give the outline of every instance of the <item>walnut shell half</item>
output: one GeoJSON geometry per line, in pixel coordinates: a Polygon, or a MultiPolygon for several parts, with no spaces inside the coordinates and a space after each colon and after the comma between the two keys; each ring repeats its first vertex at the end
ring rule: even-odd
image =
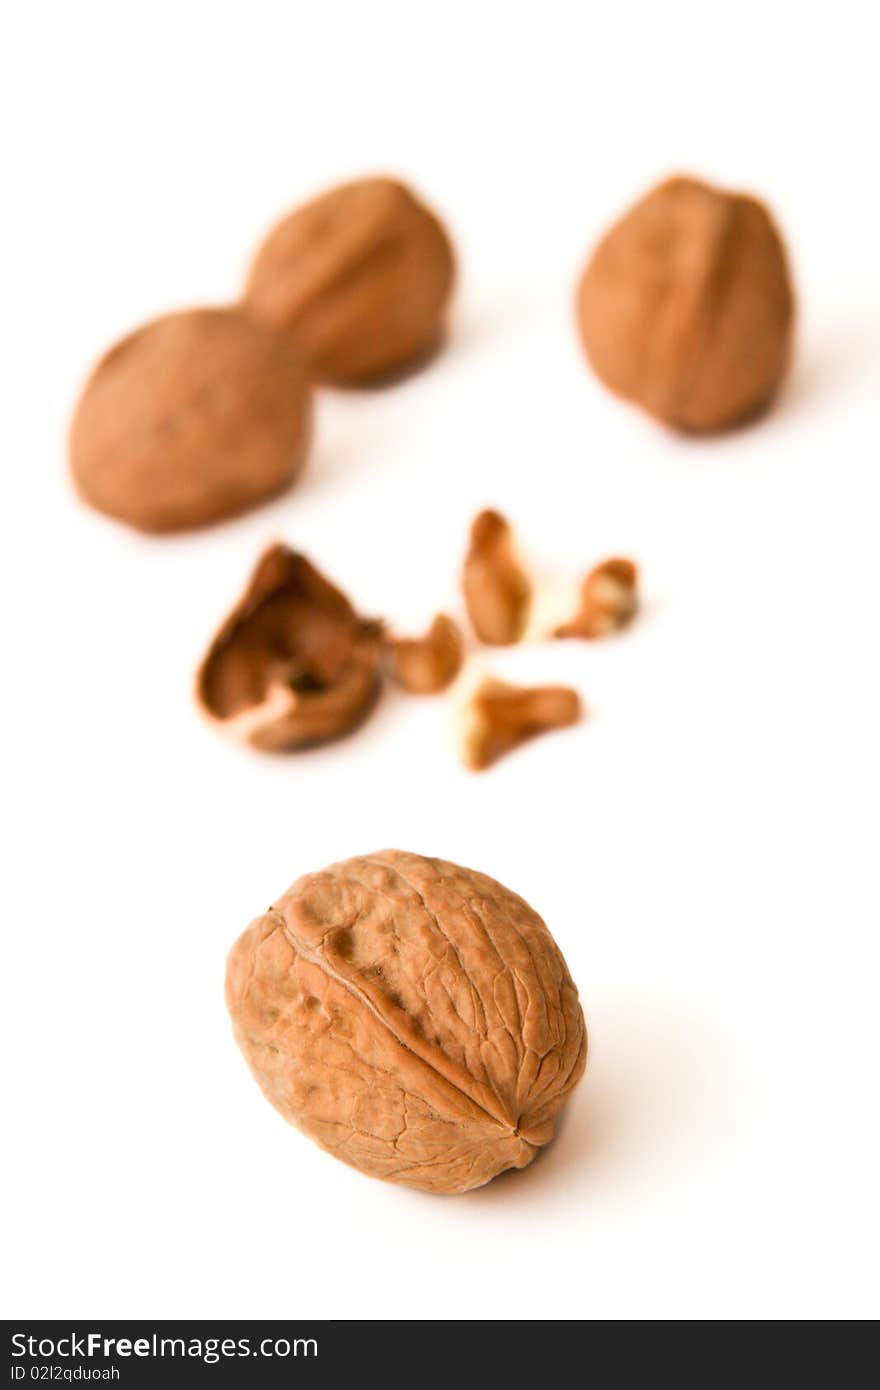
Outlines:
{"type": "Polygon", "coordinates": [[[676,177],[653,189],[609,230],[590,259],[578,289],[578,320],[585,352],[604,384],[676,429],[698,433],[729,427],[757,414],[769,404],[784,375],[790,355],[794,300],[784,244],[768,210],[752,197],[733,194],[690,178],[676,177]]]}
{"type": "Polygon", "coordinates": [[[260,559],[245,593],[216,636],[195,678],[197,699],[204,712],[228,732],[265,751],[285,751],[317,745],[351,732],[370,713],[379,691],[381,624],[359,617],[343,593],[322,576],[304,556],[275,544],[260,559]]]}
{"type": "Polygon", "coordinates": [[[97,365],[83,392],[70,429],[70,466],[79,493],[96,509],[147,532],[167,532],[206,525],[242,511],[281,491],[295,479],[304,463],[310,432],[311,407],[304,367],[292,347],[235,310],[205,308],[170,314],[143,326],[112,348],[97,365]]]}
{"type": "Polygon", "coordinates": [[[438,859],[390,850],[348,860],[302,878],[239,938],[227,961],[226,995],[238,1044],[263,1092],[283,1115],[328,1151],[367,1174],[437,1193],[457,1193],[481,1186],[506,1169],[526,1167],[553,1137],[556,1117],[584,1071],[587,1046],[584,1018],[565,961],[543,921],[522,899],[485,875],[438,859]]]}
{"type": "Polygon", "coordinates": [[[369,178],[336,187],[289,214],[271,230],[253,261],[243,298],[253,316],[274,329],[290,331],[317,380],[339,385],[371,384],[414,367],[431,354],[442,342],[445,315],[454,279],[454,254],[442,223],[403,185],[389,178],[369,178]]]}

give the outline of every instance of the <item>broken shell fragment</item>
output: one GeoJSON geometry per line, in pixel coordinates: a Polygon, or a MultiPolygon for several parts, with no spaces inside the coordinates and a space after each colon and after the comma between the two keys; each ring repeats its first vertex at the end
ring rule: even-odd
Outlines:
{"type": "Polygon", "coordinates": [[[468,701],[462,733],[461,750],[464,764],[474,772],[485,769],[522,743],[542,733],[572,725],[582,717],[582,702],[577,692],[569,687],[554,686],[540,687],[520,687],[487,676],[477,687],[468,701]]]}
{"type": "Polygon", "coordinates": [[[381,624],[359,617],[346,597],[303,556],[277,543],[264,552],[243,596],[217,634],[199,670],[196,683],[197,702],[210,719],[226,731],[257,748],[268,751],[295,750],[327,742],[353,731],[368,715],[379,693],[381,624]]]}
{"type": "Polygon", "coordinates": [[[531,584],[519,560],[511,527],[504,517],[495,510],[484,510],[475,518],[471,528],[469,548],[463,568],[462,585],[468,613],[477,636],[485,643],[492,645],[507,645],[515,643],[522,637],[528,619],[532,593],[531,584]]]}
{"type": "Polygon", "coordinates": [[[584,579],[581,589],[579,610],[568,622],[558,627],[553,634],[556,638],[576,637],[592,640],[608,636],[620,630],[632,620],[638,608],[638,569],[630,559],[615,557],[598,564],[584,579]]]}
{"type": "Polygon", "coordinates": [[[458,625],[446,614],[437,614],[424,637],[416,639],[387,638],[385,642],[385,664],[390,678],[412,694],[432,694],[444,690],[457,676],[463,662],[463,641],[458,625]]]}

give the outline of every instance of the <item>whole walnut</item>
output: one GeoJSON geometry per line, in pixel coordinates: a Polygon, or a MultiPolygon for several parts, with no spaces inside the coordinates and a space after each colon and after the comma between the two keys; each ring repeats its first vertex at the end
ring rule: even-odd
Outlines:
{"type": "Polygon", "coordinates": [[[764,410],[778,389],[789,361],[795,300],[783,241],[768,211],[752,197],[729,193],[689,178],[675,177],[653,189],[609,230],[589,261],[578,288],[578,324],[588,358],[605,384],[674,428],[697,434],[738,424],[764,410]]]}
{"type": "Polygon", "coordinates": [[[282,1114],[328,1151],[367,1174],[437,1193],[457,1193],[481,1186],[506,1169],[526,1167],[553,1137],[556,1117],[583,1073],[588,1045],[583,1015],[563,957],[544,923],[523,900],[484,874],[420,855],[390,850],[348,860],[300,879],[240,936],[229,956],[225,991],[237,1041],[261,1089],[282,1114]]]}
{"type": "Polygon", "coordinates": [[[244,593],[217,633],[196,675],[196,696],[203,713],[224,731],[263,751],[278,752],[312,747],[338,738],[356,729],[372,710],[380,690],[381,623],[358,616],[347,597],[319,572],[306,557],[276,543],[261,556],[244,593]]]}
{"type": "Polygon", "coordinates": [[[79,492],[94,508],[147,532],[165,532],[201,526],[243,511],[288,487],[304,464],[310,429],[310,399],[304,367],[292,347],[235,309],[204,308],[169,314],[142,327],[112,348],[96,366],[76,409],[70,432],[70,466],[79,492]]]}
{"type": "Polygon", "coordinates": [[[387,178],[370,178],[336,187],[286,216],[272,230],[256,254],[245,289],[245,305],[256,318],[275,330],[289,330],[317,379],[336,385],[370,384],[401,373],[421,363],[441,344],[454,276],[454,254],[443,225],[404,185],[387,178]]]}

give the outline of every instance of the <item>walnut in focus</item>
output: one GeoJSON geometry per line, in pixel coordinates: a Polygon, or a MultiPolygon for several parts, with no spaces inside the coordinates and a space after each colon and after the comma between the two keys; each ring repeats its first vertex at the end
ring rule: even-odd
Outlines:
{"type": "Polygon", "coordinates": [[[467,704],[463,722],[461,742],[462,759],[467,767],[474,771],[484,770],[524,742],[540,734],[569,726],[579,721],[582,714],[581,698],[575,690],[562,686],[520,687],[487,676],[474,690],[467,704]]]}
{"type": "Polygon", "coordinates": [[[305,460],[310,428],[310,400],[303,366],[292,347],[233,309],[199,309],[167,315],[146,325],[113,347],[97,365],[80,399],[70,431],[70,466],[79,492],[94,508],[147,532],[165,532],[201,526],[240,512],[285,489],[297,476],[305,460]]]}
{"type": "Polygon", "coordinates": [[[475,518],[471,528],[469,549],[465,560],[462,577],[462,587],[469,617],[477,635],[485,644],[508,645],[517,642],[524,634],[530,611],[532,592],[531,584],[519,561],[511,528],[505,518],[495,510],[484,510],[475,518]]]}
{"type": "Polygon", "coordinates": [[[240,936],[227,961],[226,995],[236,1039],[261,1089],[281,1114],[335,1156],[369,1175],[436,1193],[459,1193],[481,1186],[506,1169],[526,1167],[553,1137],[557,1115],[582,1075],[588,1042],[578,995],[561,953],[543,921],[522,899],[483,874],[437,859],[390,850],[349,860],[300,879],[240,936]]]}
{"type": "Polygon", "coordinates": [[[387,178],[369,178],[336,187],[289,214],[274,227],[256,254],[245,290],[245,303],[252,315],[272,329],[290,331],[317,380],[339,385],[371,384],[419,365],[441,344],[454,276],[454,255],[442,223],[402,184],[387,178]]]}
{"type": "Polygon", "coordinates": [[[636,614],[638,606],[638,571],[634,563],[627,558],[616,557],[605,561],[593,568],[584,579],[581,589],[579,610],[569,621],[556,628],[554,637],[575,637],[593,640],[609,636],[626,626],[636,614]]]}
{"type": "Polygon", "coordinates": [[[445,614],[437,614],[426,635],[418,640],[386,637],[384,645],[385,663],[389,676],[411,694],[432,694],[444,690],[457,676],[463,662],[463,644],[460,631],[456,623],[445,614]]]}
{"type": "Polygon", "coordinates": [[[216,636],[196,676],[196,696],[203,711],[224,730],[265,751],[295,750],[327,742],[355,730],[372,709],[380,688],[380,624],[359,617],[346,597],[317,571],[305,557],[276,544],[261,557],[245,593],[216,636]]]}
{"type": "Polygon", "coordinates": [[[579,285],[577,309],[582,342],[591,363],[604,384],[676,429],[696,433],[713,431],[745,421],[767,407],[780,385],[790,357],[795,302],[785,249],[779,232],[766,208],[752,197],[728,192],[690,178],[675,177],[653,189],[609,230],[590,259],[579,285]]]}

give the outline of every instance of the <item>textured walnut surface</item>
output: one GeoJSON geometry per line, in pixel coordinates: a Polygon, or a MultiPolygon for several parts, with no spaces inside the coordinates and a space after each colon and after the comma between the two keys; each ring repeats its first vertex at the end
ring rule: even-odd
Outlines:
{"type": "Polygon", "coordinates": [[[170,531],[204,525],[239,512],[273,495],[293,481],[303,465],[309,436],[310,405],[303,365],[291,347],[234,309],[200,309],[167,315],[146,325],[112,348],[98,364],[84,390],[70,430],[71,471],[81,495],[97,509],[146,531],[170,531]]]}
{"type": "Polygon", "coordinates": [[[449,238],[437,218],[403,185],[389,178],[370,178],[342,185],[325,193],[283,218],[270,232],[254,258],[245,292],[245,301],[252,314],[274,329],[290,331],[317,378],[340,385],[368,384],[413,367],[439,347],[454,276],[454,258],[449,238]]]}
{"type": "Polygon", "coordinates": [[[330,1152],[368,1174],[438,1193],[462,1192],[484,1184],[506,1169],[525,1167],[553,1136],[556,1116],[584,1070],[587,1043],[583,1015],[566,964],[545,924],[522,899],[483,874],[437,859],[391,850],[345,861],[301,879],[239,938],[227,962],[227,998],[237,1040],[261,1088],[282,1114],[330,1152]]]}
{"type": "Polygon", "coordinates": [[[724,191],[693,179],[677,176],[652,190],[608,231],[591,258],[578,289],[578,317],[583,344],[594,369],[609,387],[677,429],[694,432],[717,430],[749,418],[768,406],[782,379],[790,356],[794,301],[784,244],[767,210],[754,198],[724,191]]]}

